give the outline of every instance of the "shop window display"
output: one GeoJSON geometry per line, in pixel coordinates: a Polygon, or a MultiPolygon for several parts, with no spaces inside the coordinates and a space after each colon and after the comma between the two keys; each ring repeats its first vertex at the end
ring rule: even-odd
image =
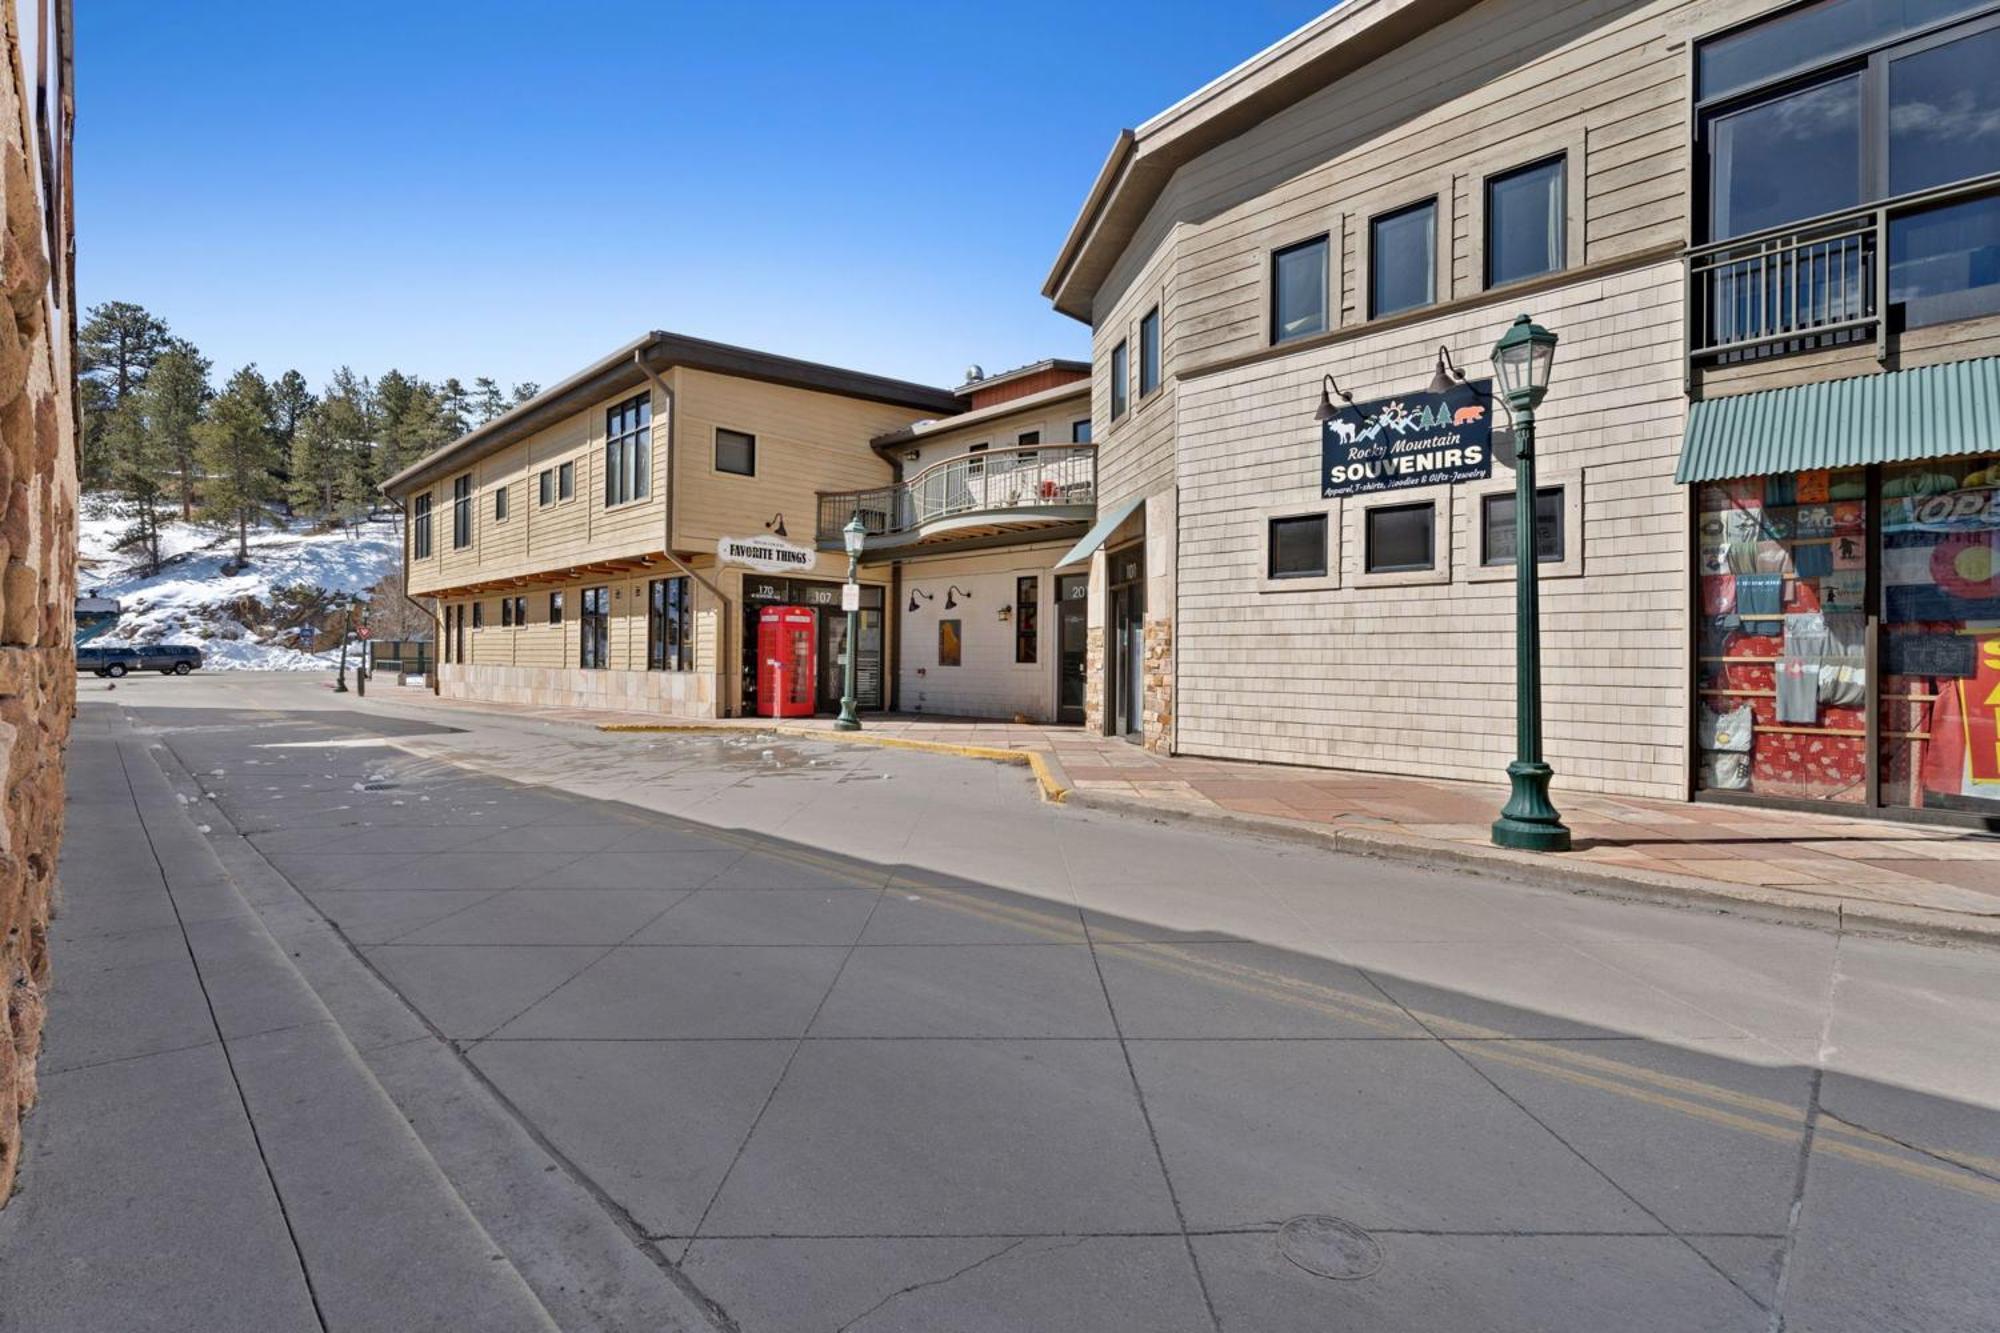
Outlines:
{"type": "Polygon", "coordinates": [[[1699,493],[1700,622],[1698,739],[1701,788],[1772,796],[1858,803],[1866,801],[1866,730],[1865,613],[1867,538],[1865,474],[1859,468],[1740,479],[1703,486],[1699,493]]]}
{"type": "Polygon", "coordinates": [[[1888,807],[1990,811],[2000,804],[2000,458],[1968,457],[1884,468],[1881,486],[1881,800],[1888,807]]]}

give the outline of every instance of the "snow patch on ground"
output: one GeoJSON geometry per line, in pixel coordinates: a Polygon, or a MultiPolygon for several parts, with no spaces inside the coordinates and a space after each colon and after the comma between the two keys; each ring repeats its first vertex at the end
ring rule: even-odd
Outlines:
{"type": "Polygon", "coordinates": [[[399,568],[401,551],[398,526],[388,518],[328,533],[312,533],[303,522],[252,530],[249,539],[250,564],[232,575],[222,572],[235,556],[235,534],[177,520],[162,526],[163,569],[147,577],[141,552],[115,549],[118,538],[131,527],[109,496],[91,494],[80,505],[78,592],[116,598],[124,608],[117,625],[92,642],[104,644],[188,643],[200,648],[209,669],[325,670],[338,655],[339,643],[323,644],[315,654],[267,640],[232,614],[247,598],[269,606],[279,588],[301,584],[341,593],[363,593],[399,568]]]}

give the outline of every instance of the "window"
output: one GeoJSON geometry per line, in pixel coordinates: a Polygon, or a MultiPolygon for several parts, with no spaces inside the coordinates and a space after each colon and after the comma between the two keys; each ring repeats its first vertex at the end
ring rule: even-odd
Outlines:
{"type": "Polygon", "coordinates": [[[465,627],[466,613],[464,603],[456,606],[456,630],[454,660],[462,665],[465,658],[465,627]]]}
{"type": "Polygon", "coordinates": [[[1712,119],[1707,125],[1710,240],[1720,240],[1855,206],[1861,201],[1861,78],[1851,75],[1774,98],[1712,119]]]}
{"type": "Polygon", "coordinates": [[[426,559],[432,555],[432,496],[427,493],[414,498],[412,505],[412,551],[414,559],[426,559]]]}
{"type": "Polygon", "coordinates": [[[503,522],[508,518],[509,495],[508,488],[504,485],[496,488],[493,494],[493,517],[495,522],[503,522]]]}
{"type": "Polygon", "coordinates": [[[483,601],[475,601],[471,603],[472,617],[472,625],[474,629],[482,629],[484,624],[483,611],[483,601]]]}
{"type": "Polygon", "coordinates": [[[1110,363],[1110,416],[1114,422],[1123,416],[1127,410],[1128,380],[1128,354],[1126,342],[1122,340],[1112,348],[1110,363]]]}
{"type": "Polygon", "coordinates": [[[1437,201],[1433,199],[1372,219],[1370,223],[1369,290],[1370,318],[1379,318],[1431,304],[1435,298],[1437,201]]]}
{"type": "Polygon", "coordinates": [[[1274,252],[1272,256],[1272,314],[1271,341],[1276,344],[1328,330],[1329,240],[1325,235],[1274,252]]]}
{"type": "Polygon", "coordinates": [[[1030,447],[1039,445],[1041,441],[1041,433],[1038,429],[1019,433],[1016,442],[1016,447],[1030,447]]]}
{"type": "Polygon", "coordinates": [[[557,481],[558,499],[567,501],[575,496],[575,461],[571,460],[562,462],[557,469],[557,481]]]}
{"type": "Polygon", "coordinates": [[[1090,443],[1092,439],[1092,424],[1089,418],[1073,421],[1071,431],[1071,443],[1090,443]]]}
{"type": "Polygon", "coordinates": [[[1014,612],[1015,638],[1015,660],[1017,664],[1031,664],[1037,661],[1038,635],[1039,576],[1018,576],[1014,612]]]}
{"type": "Polygon", "coordinates": [[[606,418],[605,475],[605,505],[609,507],[645,497],[649,493],[651,403],[649,394],[641,394],[609,409],[606,418]]]}
{"type": "Polygon", "coordinates": [[[648,632],[648,668],[652,670],[687,671],[694,667],[693,619],[690,581],[685,575],[652,581],[649,586],[648,632]]]}
{"type": "Polygon", "coordinates": [[[1430,570],[1434,568],[1434,542],[1435,508],[1433,501],[1370,508],[1366,513],[1364,567],[1367,573],[1388,573],[1430,570]]]}
{"type": "MultiPolygon", "coordinates": [[[[1484,496],[1481,501],[1481,564],[1487,566],[1510,566],[1515,563],[1518,539],[1515,495],[1510,492],[1484,496]]],[[[1537,563],[1559,563],[1564,559],[1565,535],[1563,528],[1563,490],[1560,486],[1537,488],[1535,504],[1537,563]]]]}
{"type": "Polygon", "coordinates": [[[555,496],[554,486],[555,480],[553,469],[544,469],[539,473],[538,482],[539,504],[545,507],[550,505],[554,502],[555,496]]]}
{"type": "Polygon", "coordinates": [[[559,590],[548,593],[548,624],[562,624],[564,617],[564,593],[559,590]]]}
{"type": "Polygon", "coordinates": [[[1992,74],[2000,65],[2000,27],[1988,27],[1951,40],[1924,44],[1887,62],[1887,104],[1888,194],[1900,195],[2000,170],[2000,82],[1992,74]]]}
{"type": "Polygon", "coordinates": [[[1140,356],[1139,389],[1142,399],[1160,388],[1160,315],[1158,307],[1154,307],[1143,316],[1140,323],[1140,356]]]}
{"type": "Polygon", "coordinates": [[[512,617],[514,625],[518,627],[525,627],[527,622],[526,599],[525,595],[517,595],[507,600],[512,603],[512,617]]]}
{"type": "Polygon", "coordinates": [[[1490,287],[1557,271],[1565,267],[1565,158],[1559,157],[1490,177],[1485,185],[1485,284],[1490,287]]]}
{"type": "Polygon", "coordinates": [[[1696,56],[1700,98],[1710,99],[1769,81],[1778,76],[1847,55],[1980,7],[1987,0],[1902,0],[1893,4],[1877,0],[1822,0],[1702,43],[1696,56]]]}
{"type": "Polygon", "coordinates": [[[1325,514],[1272,518],[1269,523],[1268,556],[1268,576],[1272,579],[1322,577],[1328,574],[1328,520],[1325,514]]]}
{"type": "Polygon", "coordinates": [[[606,586],[584,588],[582,593],[580,621],[580,667],[600,670],[608,666],[608,609],[609,591],[606,586]]]}
{"type": "Polygon", "coordinates": [[[749,433],[718,427],[715,433],[714,467],[717,472],[754,477],[756,470],[756,437],[749,433]]]}
{"type": "Polygon", "coordinates": [[[469,473],[453,480],[453,548],[459,549],[469,546],[472,542],[473,521],[472,502],[472,480],[469,473]]]}
{"type": "Polygon", "coordinates": [[[500,601],[502,627],[512,627],[514,623],[513,611],[514,599],[510,597],[502,597],[500,601]]]}
{"type": "Polygon", "coordinates": [[[1889,231],[1891,259],[1889,277],[1891,303],[1903,306],[1904,327],[1915,327],[2000,312],[2000,197],[1986,196],[1891,219],[1889,231]]]}

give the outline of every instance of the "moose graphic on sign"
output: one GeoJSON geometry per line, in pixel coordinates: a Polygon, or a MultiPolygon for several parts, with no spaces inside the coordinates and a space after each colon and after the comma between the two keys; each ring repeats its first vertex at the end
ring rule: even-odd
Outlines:
{"type": "Polygon", "coordinates": [[[1480,380],[1455,387],[1446,394],[1419,393],[1347,407],[1322,427],[1322,496],[1328,497],[1485,479],[1491,476],[1490,420],[1491,380],[1480,380]]]}

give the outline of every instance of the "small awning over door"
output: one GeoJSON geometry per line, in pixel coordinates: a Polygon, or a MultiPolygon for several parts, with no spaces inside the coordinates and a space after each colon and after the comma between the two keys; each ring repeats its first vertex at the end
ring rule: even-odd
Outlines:
{"type": "Polygon", "coordinates": [[[1681,484],[2000,451],[2000,357],[1991,357],[1705,400],[1692,405],[1676,479],[1681,484]]]}
{"type": "Polygon", "coordinates": [[[1093,554],[1126,519],[1145,502],[1145,496],[1126,500],[1101,513],[1096,523],[1054,567],[1059,570],[1088,561],[1093,554]]]}

